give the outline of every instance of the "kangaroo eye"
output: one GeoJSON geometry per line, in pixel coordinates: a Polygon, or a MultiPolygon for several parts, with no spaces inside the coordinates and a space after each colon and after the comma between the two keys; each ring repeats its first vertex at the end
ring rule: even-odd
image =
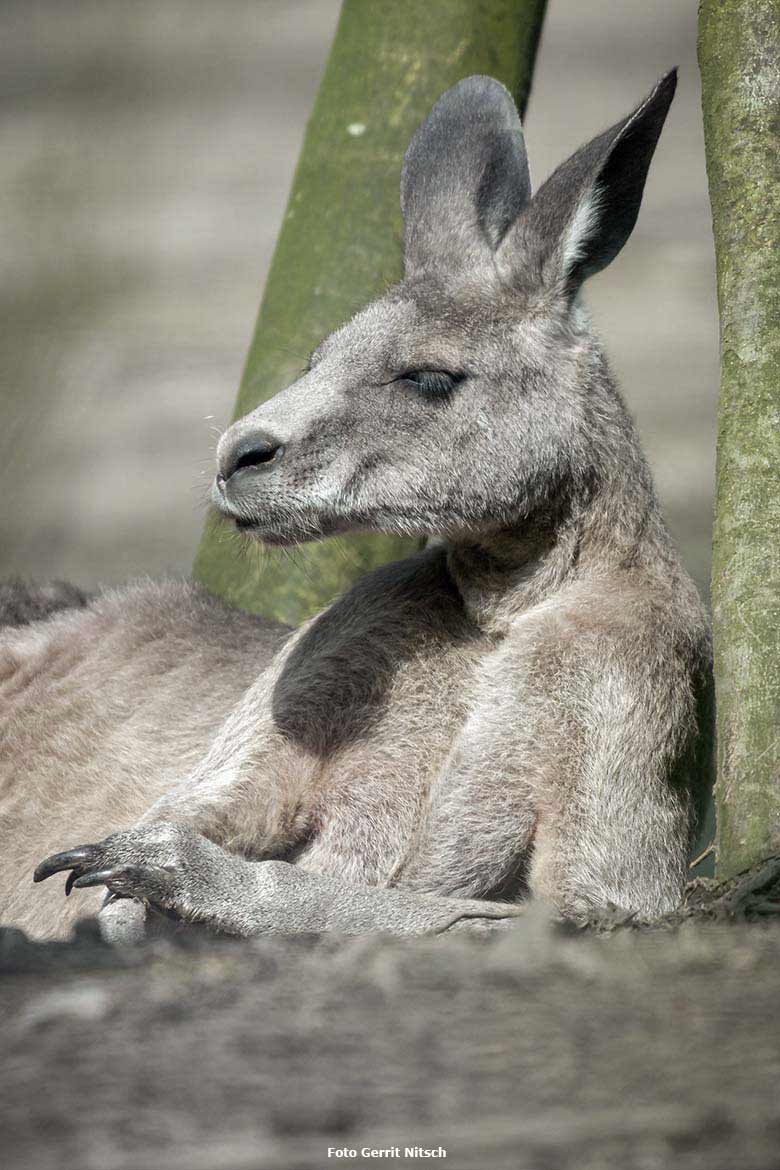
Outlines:
{"type": "Polygon", "coordinates": [[[439,370],[419,370],[407,372],[397,380],[409,383],[417,388],[423,394],[432,398],[444,398],[450,395],[457,383],[462,380],[463,375],[458,375],[439,370]]]}

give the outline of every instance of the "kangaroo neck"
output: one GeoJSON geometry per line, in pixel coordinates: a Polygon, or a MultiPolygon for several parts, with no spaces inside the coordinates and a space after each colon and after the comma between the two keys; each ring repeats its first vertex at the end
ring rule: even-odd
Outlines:
{"type": "Polygon", "coordinates": [[[580,577],[635,569],[650,559],[664,539],[652,488],[643,475],[637,474],[635,479],[617,481],[602,478],[579,498],[570,498],[564,503],[496,532],[447,542],[447,566],[469,616],[485,632],[498,636],[506,633],[513,621],[580,577]]]}
{"type": "Polygon", "coordinates": [[[576,541],[569,530],[556,530],[546,525],[525,530],[521,527],[504,529],[491,535],[473,539],[452,540],[447,543],[447,563],[449,572],[460,594],[469,617],[488,634],[500,636],[506,632],[513,620],[558,590],[572,573],[576,559],[576,541]]]}

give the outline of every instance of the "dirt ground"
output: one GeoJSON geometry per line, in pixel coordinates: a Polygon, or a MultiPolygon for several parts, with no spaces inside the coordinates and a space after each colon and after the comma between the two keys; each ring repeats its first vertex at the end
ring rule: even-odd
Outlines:
{"type": "Polygon", "coordinates": [[[405,1152],[406,1147],[443,1148],[451,1170],[776,1170],[780,1163],[780,920],[745,923],[697,915],[667,929],[576,930],[534,908],[508,932],[488,936],[452,935],[431,939],[263,938],[242,943],[165,941],[115,952],[86,935],[74,944],[29,944],[15,931],[0,935],[0,1004],[3,1059],[0,1071],[0,1123],[4,1170],[324,1170],[329,1166],[427,1166],[441,1163],[405,1152]],[[362,1156],[364,1147],[400,1151],[384,1160],[362,1156]],[[328,1157],[329,1147],[356,1151],[355,1156],[328,1157]]]}

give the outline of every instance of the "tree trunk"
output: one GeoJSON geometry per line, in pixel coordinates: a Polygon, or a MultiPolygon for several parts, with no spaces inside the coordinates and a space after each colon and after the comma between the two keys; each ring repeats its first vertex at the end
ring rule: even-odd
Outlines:
{"type": "Polygon", "coordinates": [[[725,877],[780,849],[780,0],[703,0],[700,6],[699,55],[702,80],[706,153],[715,242],[721,334],[721,384],[718,423],[718,466],[713,561],[713,603],[718,749],[716,800],[718,823],[717,871],[725,877]]]}
{"type": "MultiPolygon", "coordinates": [[[[277,393],[297,377],[318,342],[401,273],[400,168],[410,136],[444,89],[472,73],[490,73],[509,87],[523,109],[526,102],[546,0],[394,0],[393,4],[346,0],[305,139],[236,404],[236,418],[277,393]]],[[[229,530],[209,520],[196,560],[194,574],[210,589],[239,607],[295,624],[318,610],[369,568],[406,554],[416,546],[409,540],[391,536],[361,535],[304,546],[289,558],[252,549],[244,554],[229,530]]]]}

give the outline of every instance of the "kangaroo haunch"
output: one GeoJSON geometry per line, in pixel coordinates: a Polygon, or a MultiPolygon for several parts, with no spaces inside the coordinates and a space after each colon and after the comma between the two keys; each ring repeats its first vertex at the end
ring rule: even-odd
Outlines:
{"type": "Polygon", "coordinates": [[[295,631],[229,609],[193,584],[135,585],[76,604],[74,592],[41,594],[0,591],[9,622],[19,613],[39,618],[3,631],[0,640],[2,919],[47,935],[64,932],[76,915],[96,911],[106,887],[114,896],[100,913],[108,937],[131,937],[143,931],[148,908],[240,936],[260,931],[439,931],[465,921],[511,918],[528,892],[550,900],[566,914],[583,915],[611,904],[647,917],[673,908],[680,899],[705,772],[699,754],[710,668],[708,628],[701,602],[664,526],[639,442],[578,297],[582,282],[614,259],[634,226],[649,164],[674,92],[671,72],[636,110],[579,150],[532,196],[520,121],[508,91],[488,77],[470,77],[445,93],[410,143],[400,182],[405,231],[405,278],[320,344],[302,378],[229,428],[219,443],[213,502],[229,521],[267,544],[283,545],[359,529],[433,537],[424,552],[371,573],[328,609],[295,631]],[[99,887],[64,903],[61,883],[30,884],[35,862],[75,841],[95,842],[47,858],[36,870],[37,880],[68,870],[67,887],[99,887]]]}

